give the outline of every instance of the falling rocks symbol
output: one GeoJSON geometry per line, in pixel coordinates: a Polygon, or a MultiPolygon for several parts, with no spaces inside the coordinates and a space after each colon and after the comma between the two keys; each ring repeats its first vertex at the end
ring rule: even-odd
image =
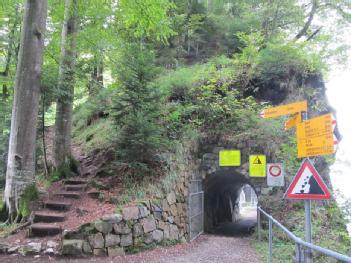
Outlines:
{"type": "Polygon", "coordinates": [[[322,179],[316,170],[307,158],[303,163],[296,176],[286,192],[285,197],[293,199],[330,199],[330,193],[322,179]]]}

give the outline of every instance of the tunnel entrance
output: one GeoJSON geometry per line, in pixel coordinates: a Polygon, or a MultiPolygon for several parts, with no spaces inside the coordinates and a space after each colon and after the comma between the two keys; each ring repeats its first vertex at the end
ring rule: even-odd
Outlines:
{"type": "Polygon", "coordinates": [[[210,175],[205,179],[203,184],[204,190],[204,231],[207,233],[230,236],[239,236],[251,234],[257,222],[256,214],[257,204],[257,197],[255,192],[250,183],[249,179],[242,174],[231,170],[229,171],[219,171],[210,175]]]}

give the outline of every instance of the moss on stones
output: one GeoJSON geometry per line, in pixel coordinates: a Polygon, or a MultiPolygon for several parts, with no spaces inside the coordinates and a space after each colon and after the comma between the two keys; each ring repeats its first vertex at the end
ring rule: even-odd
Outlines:
{"type": "Polygon", "coordinates": [[[26,188],[20,200],[19,205],[19,211],[20,216],[25,217],[29,216],[31,212],[30,205],[31,202],[37,200],[39,197],[39,192],[35,184],[32,184],[26,188]]]}

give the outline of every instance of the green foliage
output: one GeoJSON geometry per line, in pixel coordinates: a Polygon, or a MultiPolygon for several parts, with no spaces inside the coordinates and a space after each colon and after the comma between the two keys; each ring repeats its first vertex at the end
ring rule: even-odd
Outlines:
{"type": "Polygon", "coordinates": [[[320,73],[325,69],[325,65],[322,61],[320,55],[308,49],[306,43],[286,42],[284,38],[280,36],[273,38],[268,42],[261,33],[252,33],[248,35],[240,32],[237,36],[244,46],[239,53],[234,56],[234,61],[237,67],[237,78],[241,80],[242,88],[247,89],[251,89],[255,92],[260,89],[263,92],[272,88],[268,86],[277,81],[295,77],[302,80],[311,74],[320,73]]]}
{"type": "Polygon", "coordinates": [[[156,1],[152,0],[145,0],[141,1],[131,0],[121,0],[119,2],[118,15],[121,19],[124,26],[127,30],[127,32],[131,33],[135,38],[143,38],[148,37],[148,38],[166,41],[168,37],[175,33],[170,27],[170,22],[167,14],[170,9],[174,7],[172,3],[167,0],[160,0],[156,1]]]}
{"type": "Polygon", "coordinates": [[[296,136],[294,135],[290,135],[287,141],[281,144],[279,152],[277,153],[278,159],[278,160],[284,164],[284,167],[287,175],[294,175],[299,168],[301,163],[301,162],[297,157],[297,147],[296,136]]]}
{"type": "Polygon", "coordinates": [[[18,213],[23,217],[28,217],[30,214],[31,213],[30,208],[30,202],[37,200],[39,197],[39,193],[35,184],[32,184],[26,188],[22,196],[21,197],[19,204],[18,213]]]}
{"type": "Polygon", "coordinates": [[[113,104],[112,113],[116,127],[120,134],[116,138],[116,149],[121,161],[126,164],[134,170],[133,176],[142,176],[149,173],[149,168],[152,163],[157,161],[157,153],[163,143],[162,132],[162,128],[158,123],[160,119],[160,93],[158,89],[155,85],[149,84],[156,74],[156,70],[153,65],[153,54],[144,47],[131,44],[127,49],[121,62],[123,66],[119,68],[119,79],[120,85],[116,91],[113,104]]]}

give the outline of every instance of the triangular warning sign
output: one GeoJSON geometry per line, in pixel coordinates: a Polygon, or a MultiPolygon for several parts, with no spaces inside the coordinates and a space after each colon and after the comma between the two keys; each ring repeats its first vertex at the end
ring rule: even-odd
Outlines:
{"type": "Polygon", "coordinates": [[[262,163],[258,156],[254,159],[253,164],[262,164],[262,163]]]}
{"type": "Polygon", "coordinates": [[[321,177],[313,166],[308,159],[305,159],[302,165],[298,171],[294,179],[285,193],[285,197],[289,199],[321,199],[326,200],[331,198],[330,192],[327,188],[321,177]]]}

